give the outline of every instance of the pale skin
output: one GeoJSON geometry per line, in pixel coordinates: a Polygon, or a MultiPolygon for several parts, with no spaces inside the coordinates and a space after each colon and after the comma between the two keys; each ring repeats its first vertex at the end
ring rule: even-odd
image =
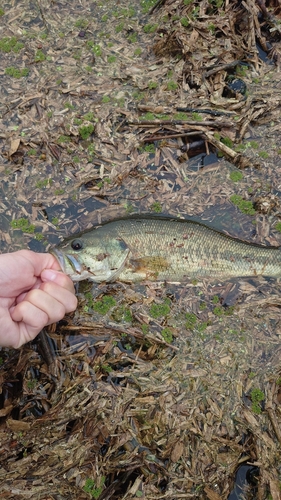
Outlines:
{"type": "Polygon", "coordinates": [[[60,270],[59,264],[53,255],[46,253],[36,253],[29,250],[21,250],[17,252],[0,255],[0,346],[17,348],[34,339],[44,326],[54,323],[63,318],[65,314],[74,311],[77,306],[77,300],[74,294],[74,287],[71,279],[60,270]]]}

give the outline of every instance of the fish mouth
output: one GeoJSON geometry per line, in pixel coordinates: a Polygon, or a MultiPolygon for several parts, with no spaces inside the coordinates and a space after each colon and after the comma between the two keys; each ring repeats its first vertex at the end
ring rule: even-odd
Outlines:
{"type": "Polygon", "coordinates": [[[83,269],[83,267],[82,266],[73,255],[69,254],[63,254],[60,250],[56,249],[52,249],[50,252],[57,260],[60,266],[62,271],[67,274],[71,274],[69,272],[69,267],[70,267],[72,271],[80,275],[83,269]]]}

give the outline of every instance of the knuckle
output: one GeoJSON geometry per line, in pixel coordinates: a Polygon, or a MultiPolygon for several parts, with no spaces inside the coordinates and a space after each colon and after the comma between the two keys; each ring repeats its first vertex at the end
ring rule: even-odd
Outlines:
{"type": "Polygon", "coordinates": [[[65,316],[66,310],[63,304],[62,304],[58,302],[56,306],[56,317],[59,319],[61,319],[65,316]]]}

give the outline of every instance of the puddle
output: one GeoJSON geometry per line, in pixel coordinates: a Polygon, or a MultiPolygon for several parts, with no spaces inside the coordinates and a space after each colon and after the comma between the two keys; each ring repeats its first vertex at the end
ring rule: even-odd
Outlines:
{"type": "MultiPolygon", "coordinates": [[[[115,218],[136,214],[166,215],[203,221],[235,237],[258,243],[281,245],[279,204],[281,180],[280,159],[279,74],[275,75],[276,104],[270,125],[250,126],[240,150],[250,158],[246,169],[240,170],[207,147],[201,133],[190,138],[169,136],[186,133],[186,122],[197,128],[203,122],[191,113],[179,120],[177,106],[193,106],[192,97],[199,84],[182,85],[183,62],[176,56],[171,60],[152,51],[151,2],[82,2],[73,1],[36,4],[20,2],[13,7],[4,3],[9,23],[2,24],[0,38],[12,35],[12,28],[24,47],[21,52],[0,53],[1,67],[26,66],[30,74],[24,78],[12,78],[3,71],[0,93],[3,118],[0,124],[0,252],[27,248],[42,252],[67,236],[115,218]],[[270,194],[273,208],[256,211],[254,202],[265,207],[270,194]],[[30,233],[13,227],[24,218],[30,233]],[[241,209],[232,201],[234,194],[246,202],[241,209]],[[167,138],[150,141],[158,134],[167,138]],[[258,158],[261,170],[253,167],[258,158]]],[[[267,452],[273,463],[280,450],[271,430],[270,442],[264,430],[272,427],[264,404],[252,400],[257,389],[276,403],[280,361],[280,281],[257,278],[252,280],[192,281],[186,284],[153,283],[119,284],[79,285],[79,309],[69,323],[58,326],[59,337],[64,339],[64,354],[73,354],[73,364],[66,365],[70,379],[85,370],[99,383],[95,404],[112,404],[114,408],[103,408],[98,415],[99,421],[120,422],[102,429],[98,439],[107,463],[119,463],[124,447],[116,442],[109,449],[107,433],[124,438],[127,432],[138,433],[139,445],[150,446],[158,461],[147,470],[141,462],[132,478],[154,477],[156,492],[180,491],[183,478],[191,477],[184,494],[197,495],[203,483],[217,484],[217,471],[222,492],[227,486],[226,481],[243,451],[238,438],[251,425],[254,432],[262,428],[256,448],[258,460],[267,452]],[[124,421],[118,421],[119,415],[111,416],[124,396],[127,400],[124,421]],[[157,480],[168,468],[170,476],[157,480]],[[96,328],[100,333],[96,346],[96,328]]],[[[247,85],[257,117],[270,113],[264,104],[266,84],[274,77],[265,71],[264,81],[256,83],[257,76],[252,66],[247,69],[247,85]]],[[[235,479],[236,485],[228,499],[238,500],[254,466],[241,464],[235,479]]],[[[234,142],[236,131],[226,122],[219,135],[219,141],[232,134],[234,142]]],[[[242,130],[245,117],[238,99],[236,112],[242,130]]],[[[30,404],[30,416],[39,417],[41,408],[30,404]]],[[[19,380],[10,386],[16,399],[19,380]]],[[[77,421],[74,415],[70,420],[68,433],[77,421]]],[[[108,485],[116,470],[112,469],[107,478],[108,485]]],[[[2,398],[9,399],[9,387],[2,398]]],[[[132,488],[125,476],[123,483],[132,488]]],[[[124,465],[137,459],[137,454],[124,465]]]]}

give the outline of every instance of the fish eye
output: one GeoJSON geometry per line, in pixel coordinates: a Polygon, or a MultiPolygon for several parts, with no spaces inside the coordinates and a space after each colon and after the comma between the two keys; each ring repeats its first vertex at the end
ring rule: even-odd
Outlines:
{"type": "Polygon", "coordinates": [[[71,242],[71,246],[73,250],[78,251],[82,249],[83,249],[83,242],[81,240],[77,239],[76,239],[71,242]]]}

